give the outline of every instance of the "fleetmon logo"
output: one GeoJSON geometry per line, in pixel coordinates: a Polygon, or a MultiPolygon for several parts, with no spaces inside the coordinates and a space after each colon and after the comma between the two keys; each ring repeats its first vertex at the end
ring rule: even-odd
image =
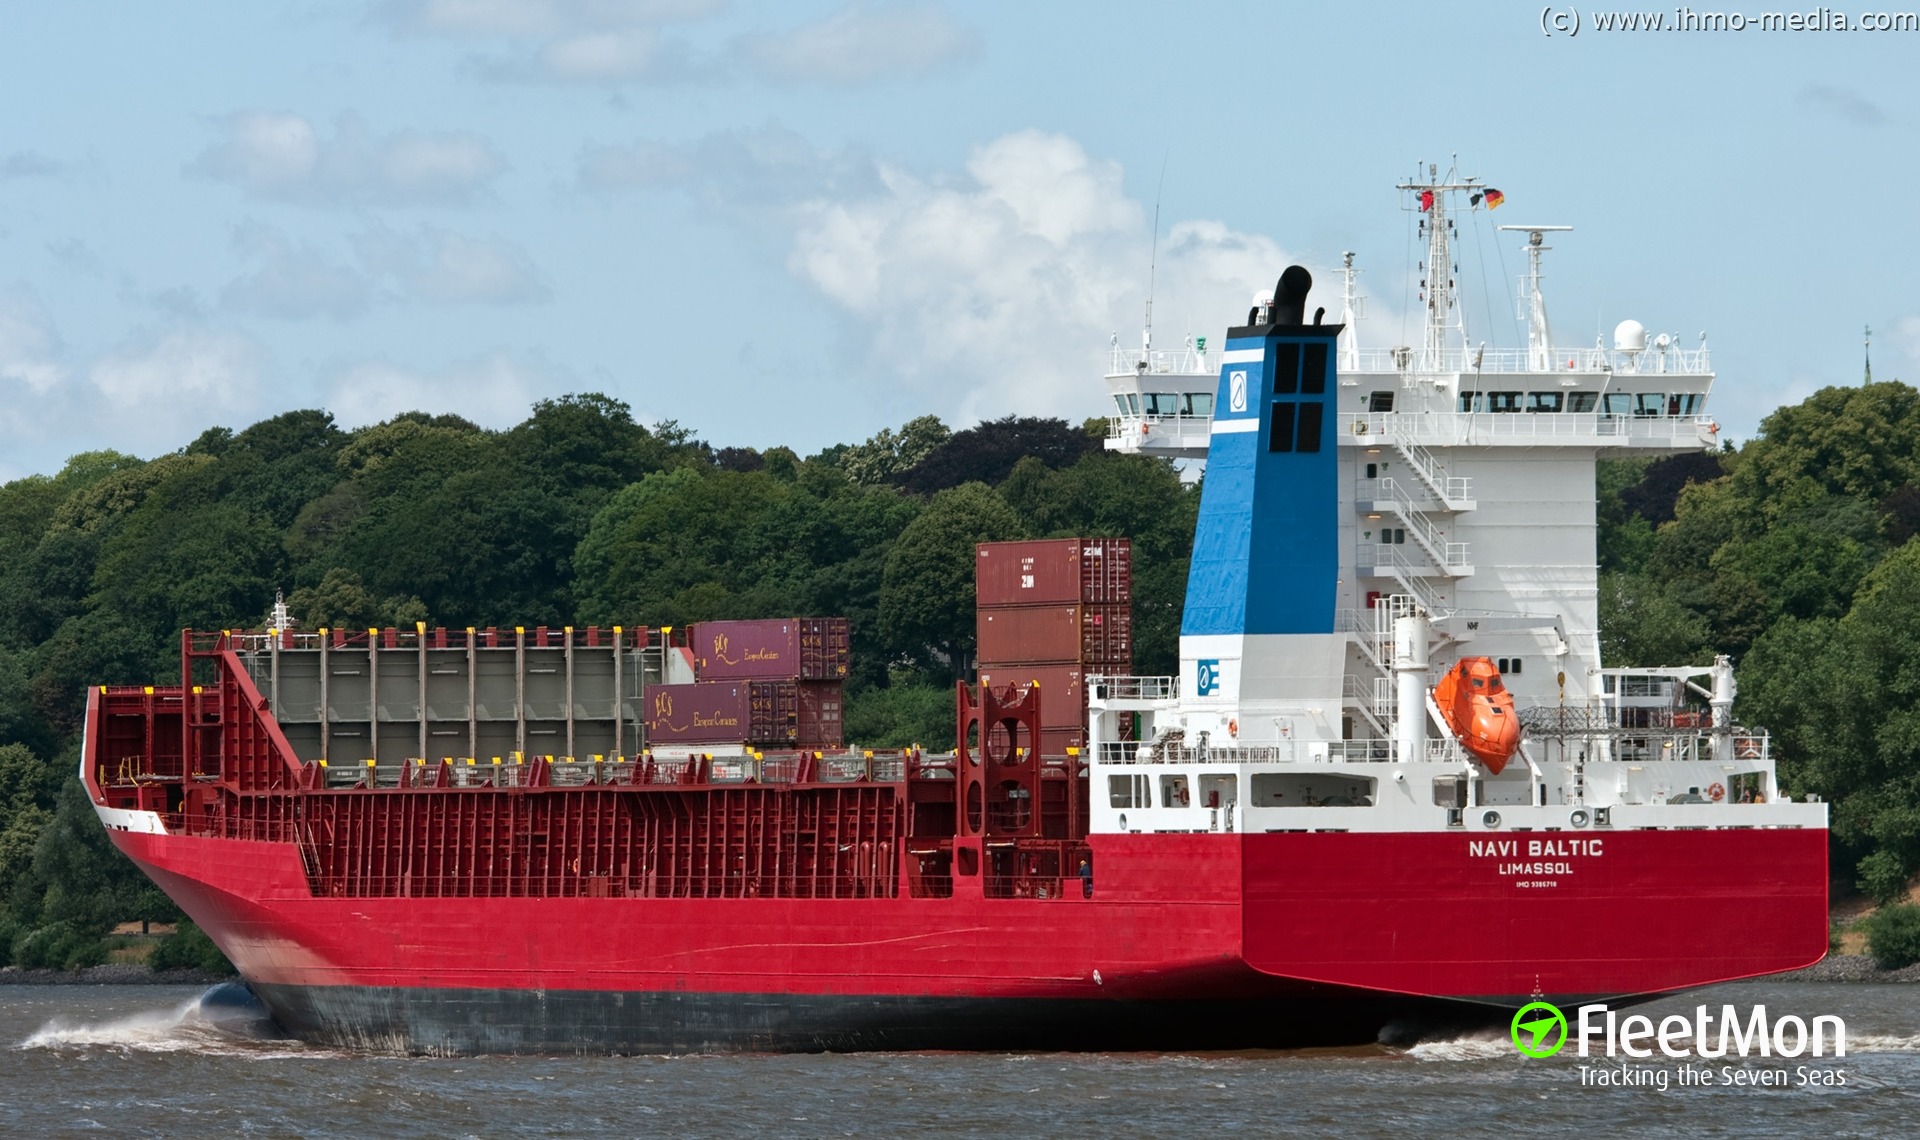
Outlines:
{"type": "Polygon", "coordinates": [[[1564,1013],[1552,1004],[1537,1000],[1521,1008],[1514,1016],[1511,1026],[1511,1035],[1514,1045],[1521,1054],[1536,1059],[1551,1057],[1563,1047],[1568,1033],[1568,1022],[1564,1013]]]}

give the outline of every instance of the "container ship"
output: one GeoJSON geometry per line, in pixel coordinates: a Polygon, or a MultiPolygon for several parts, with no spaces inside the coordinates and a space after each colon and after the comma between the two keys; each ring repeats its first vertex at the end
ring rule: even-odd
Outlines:
{"type": "Polygon", "coordinates": [[[1498,1018],[1531,1000],[1621,1002],[1809,965],[1827,950],[1827,806],[1782,795],[1766,733],[1736,723],[1731,664],[1609,669],[1599,660],[1593,467],[1598,456],[1670,454],[1717,446],[1707,351],[1623,321],[1611,349],[1555,347],[1540,286],[1549,225],[1510,227],[1525,250],[1526,349],[1471,348],[1451,280],[1453,213],[1498,202],[1498,191],[1430,169],[1400,187],[1425,243],[1422,344],[1366,347],[1353,256],[1345,263],[1338,322],[1308,311],[1310,274],[1290,267],[1217,348],[1114,350],[1110,449],[1206,461],[1175,677],[1132,671],[1130,547],[1110,538],[980,547],[978,684],[958,686],[952,747],[876,752],[847,747],[839,714],[847,625],[825,618],[641,628],[337,630],[185,633],[179,685],[100,688],[89,695],[81,776],[112,839],[210,935],[283,1028],[318,1043],[392,1052],[1234,1048],[1372,1041],[1393,1022],[1498,1018]]]}

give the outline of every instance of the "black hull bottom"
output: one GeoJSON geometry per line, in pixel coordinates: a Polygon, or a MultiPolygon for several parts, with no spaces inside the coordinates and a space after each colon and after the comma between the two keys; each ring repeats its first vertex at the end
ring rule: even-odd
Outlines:
{"type": "Polygon", "coordinates": [[[283,1029],[306,1041],[354,1050],[412,1054],[555,1053],[611,1054],[939,1050],[1176,1051],[1276,1048],[1406,1042],[1439,1033],[1505,1023],[1511,1013],[1478,1005],[1327,988],[1286,998],[1163,1001],[448,989],[340,986],[308,987],[257,984],[252,987],[283,1029]]]}

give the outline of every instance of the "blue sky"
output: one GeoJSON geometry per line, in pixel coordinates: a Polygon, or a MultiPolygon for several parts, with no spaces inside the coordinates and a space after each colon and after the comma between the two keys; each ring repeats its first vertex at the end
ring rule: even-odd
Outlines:
{"type": "Polygon", "coordinates": [[[932,411],[956,425],[1007,414],[1100,415],[1107,337],[1137,340],[1159,200],[1156,340],[1218,334],[1291,259],[1320,270],[1322,305],[1342,250],[1356,251],[1371,300],[1363,344],[1399,343],[1417,253],[1395,184],[1421,160],[1458,163],[1508,195],[1501,212],[1462,220],[1461,273],[1471,339],[1523,344],[1508,298],[1524,258],[1493,223],[1572,224],[1549,255],[1547,293],[1560,342],[1583,344],[1627,317],[1715,349],[1715,415],[1739,439],[1776,405],[1860,376],[1862,325],[1874,326],[1875,376],[1920,379],[1920,297],[1913,288],[1917,32],[1614,33],[1544,36],[1537,5],[990,3],[672,0],[339,0],[330,3],[12,4],[0,16],[0,479],[57,470],[70,453],[109,446],[147,456],[182,447],[208,425],[242,426],[288,408],[326,406],[348,427],[418,408],[506,427],[540,397],[596,389],[626,399],[644,422],[673,418],[715,443],[817,450],[932,411]]]}

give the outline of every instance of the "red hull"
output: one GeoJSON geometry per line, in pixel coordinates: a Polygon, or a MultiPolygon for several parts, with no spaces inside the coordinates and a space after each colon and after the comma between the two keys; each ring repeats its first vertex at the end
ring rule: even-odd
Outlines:
{"type": "Polygon", "coordinates": [[[1824,832],[1813,830],[1603,832],[1604,854],[1551,859],[1546,874],[1505,875],[1502,857],[1470,854],[1465,834],[1321,834],[1093,836],[1097,884],[1093,898],[985,899],[976,880],[959,879],[955,897],[855,899],[315,898],[293,845],[113,831],[114,840],[203,926],[249,980],[269,985],[861,995],[1192,1000],[1259,996],[1263,977],[1417,996],[1513,1004],[1532,998],[1636,997],[1806,966],[1825,954],[1824,832]]]}

